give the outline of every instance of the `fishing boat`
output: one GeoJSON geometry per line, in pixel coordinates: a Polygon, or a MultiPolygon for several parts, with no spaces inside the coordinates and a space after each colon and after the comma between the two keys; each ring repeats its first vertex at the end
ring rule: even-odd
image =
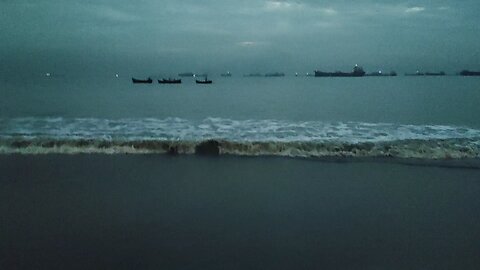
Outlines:
{"type": "Polygon", "coordinates": [[[132,82],[134,83],[138,83],[151,84],[153,81],[150,77],[146,79],[137,79],[132,77],[132,82]]]}
{"type": "Polygon", "coordinates": [[[182,83],[181,79],[173,79],[170,78],[166,79],[158,80],[158,83],[161,84],[180,84],[182,83]]]}
{"type": "Polygon", "coordinates": [[[212,80],[208,80],[207,76],[206,78],[205,76],[204,80],[196,80],[196,83],[199,84],[212,84],[212,80]]]}

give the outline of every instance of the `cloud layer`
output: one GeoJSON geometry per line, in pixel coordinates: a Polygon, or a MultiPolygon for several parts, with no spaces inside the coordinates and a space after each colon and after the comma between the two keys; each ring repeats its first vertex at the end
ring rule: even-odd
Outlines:
{"type": "Polygon", "coordinates": [[[149,0],[135,1],[119,0],[81,1],[71,0],[13,1],[0,1],[0,23],[4,29],[0,32],[0,39],[4,42],[0,49],[0,55],[5,60],[1,66],[3,73],[15,66],[27,69],[58,68],[83,69],[86,64],[98,63],[95,68],[106,69],[166,69],[165,66],[179,70],[189,69],[218,70],[226,69],[244,71],[261,69],[310,70],[316,68],[348,68],[354,63],[360,63],[371,69],[434,69],[438,67],[445,69],[475,68],[480,61],[479,51],[480,33],[476,11],[480,10],[480,2],[471,0],[456,2],[451,0],[403,2],[395,1],[295,1],[252,0],[245,3],[236,1],[159,1],[149,0]],[[160,66],[159,62],[169,64],[160,66]]]}

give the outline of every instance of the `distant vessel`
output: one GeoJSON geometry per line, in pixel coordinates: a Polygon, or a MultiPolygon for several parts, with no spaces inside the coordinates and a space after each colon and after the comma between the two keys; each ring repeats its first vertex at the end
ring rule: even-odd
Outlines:
{"type": "Polygon", "coordinates": [[[248,73],[250,74],[245,74],[244,77],[262,77],[262,74],[258,73],[248,73]]]}
{"type": "Polygon", "coordinates": [[[446,75],[445,72],[441,71],[442,72],[423,72],[417,71],[414,73],[406,73],[405,76],[442,76],[446,75]]]}
{"type": "Polygon", "coordinates": [[[464,70],[460,72],[460,75],[463,76],[480,76],[480,71],[474,71],[464,70]]]}
{"type": "Polygon", "coordinates": [[[381,77],[392,76],[397,76],[397,73],[394,71],[389,72],[391,73],[384,73],[381,71],[378,71],[376,72],[369,73],[364,75],[366,76],[381,77]]]}
{"type": "Polygon", "coordinates": [[[222,73],[221,76],[224,77],[231,77],[232,75],[228,70],[226,73],[222,73]]]}
{"type": "Polygon", "coordinates": [[[141,83],[150,84],[154,81],[150,78],[144,79],[136,79],[132,77],[132,82],[135,83],[141,83]]]}
{"type": "Polygon", "coordinates": [[[212,80],[208,80],[207,76],[206,78],[205,76],[204,80],[196,80],[196,83],[199,84],[212,84],[212,80]]]}
{"type": "Polygon", "coordinates": [[[158,80],[158,83],[161,84],[181,84],[181,79],[173,79],[170,78],[166,79],[158,80]]]}
{"type": "Polygon", "coordinates": [[[315,73],[315,77],[361,77],[365,75],[365,72],[361,66],[355,65],[352,72],[343,72],[339,71],[331,72],[324,72],[316,70],[314,71],[315,73]]]}
{"type": "Polygon", "coordinates": [[[181,77],[193,77],[194,75],[194,73],[190,72],[186,72],[182,73],[179,73],[178,76],[181,77]]]}
{"type": "Polygon", "coordinates": [[[425,75],[428,76],[444,76],[446,75],[445,72],[441,71],[442,72],[426,72],[425,75]]]}
{"type": "Polygon", "coordinates": [[[276,72],[272,73],[269,73],[265,74],[265,77],[284,77],[285,75],[284,73],[280,72],[276,72]]]}

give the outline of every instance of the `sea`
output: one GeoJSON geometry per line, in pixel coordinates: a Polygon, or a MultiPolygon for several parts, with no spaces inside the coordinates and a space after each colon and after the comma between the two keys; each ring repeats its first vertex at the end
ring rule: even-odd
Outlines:
{"type": "Polygon", "coordinates": [[[2,97],[0,101],[0,153],[111,153],[167,153],[173,148],[177,154],[193,154],[199,144],[211,140],[218,142],[218,152],[222,155],[257,156],[279,156],[308,158],[331,157],[380,157],[434,159],[477,159],[480,155],[480,81],[478,77],[445,76],[437,77],[374,77],[352,78],[280,77],[211,77],[215,82],[211,85],[196,85],[193,78],[184,78],[181,85],[132,84],[130,76],[80,79],[63,76],[49,76],[28,82],[6,81],[2,82],[2,97]]]}
{"type": "Polygon", "coordinates": [[[130,75],[99,75],[89,78],[52,74],[0,80],[0,269],[365,269],[480,269],[480,78],[455,76],[412,76],[351,78],[277,77],[209,76],[213,85],[197,85],[193,78],[183,78],[180,85],[132,84],[130,75]]]}

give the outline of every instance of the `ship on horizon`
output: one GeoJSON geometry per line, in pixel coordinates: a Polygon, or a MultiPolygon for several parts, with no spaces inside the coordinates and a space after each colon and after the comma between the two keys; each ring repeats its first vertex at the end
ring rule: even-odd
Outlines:
{"type": "Polygon", "coordinates": [[[480,71],[474,71],[466,70],[462,70],[459,74],[459,75],[464,76],[480,76],[480,71]]]}
{"type": "Polygon", "coordinates": [[[391,73],[383,73],[380,69],[379,71],[373,72],[366,74],[365,75],[365,76],[380,77],[393,76],[397,76],[397,73],[394,71],[389,72],[391,73]]]}
{"type": "Polygon", "coordinates": [[[417,70],[415,73],[405,73],[405,76],[445,76],[446,74],[446,73],[442,71],[438,72],[422,72],[417,70]]]}
{"type": "Polygon", "coordinates": [[[355,65],[352,71],[353,72],[343,72],[339,71],[331,72],[325,72],[317,70],[314,71],[315,75],[315,77],[361,77],[365,75],[365,72],[361,66],[355,65]]]}

